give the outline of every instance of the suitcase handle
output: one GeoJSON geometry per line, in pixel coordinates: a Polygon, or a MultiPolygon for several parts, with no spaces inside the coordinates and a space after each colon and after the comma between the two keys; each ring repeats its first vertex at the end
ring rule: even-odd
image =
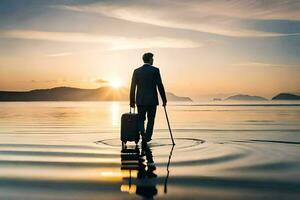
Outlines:
{"type": "Polygon", "coordinates": [[[133,109],[133,113],[135,113],[135,106],[134,108],[130,107],[130,109],[129,113],[132,113],[132,109],[133,109]]]}

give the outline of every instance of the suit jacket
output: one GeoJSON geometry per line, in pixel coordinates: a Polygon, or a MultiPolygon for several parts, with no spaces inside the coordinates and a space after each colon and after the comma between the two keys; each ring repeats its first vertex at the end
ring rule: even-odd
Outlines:
{"type": "Polygon", "coordinates": [[[134,72],[132,78],[130,92],[130,105],[134,105],[137,104],[137,106],[146,105],[159,105],[158,100],[157,87],[158,89],[160,94],[163,102],[167,102],[166,96],[159,69],[149,64],[144,64],[144,65],[134,70],[134,72]],[[136,89],[137,87],[137,92],[135,93],[136,89]]]}

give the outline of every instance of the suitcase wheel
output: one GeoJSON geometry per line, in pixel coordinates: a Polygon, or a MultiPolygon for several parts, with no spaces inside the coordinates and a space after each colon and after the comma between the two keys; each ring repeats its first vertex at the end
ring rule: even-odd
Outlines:
{"type": "Polygon", "coordinates": [[[126,142],[123,142],[122,140],[122,148],[126,148],[126,142]]]}

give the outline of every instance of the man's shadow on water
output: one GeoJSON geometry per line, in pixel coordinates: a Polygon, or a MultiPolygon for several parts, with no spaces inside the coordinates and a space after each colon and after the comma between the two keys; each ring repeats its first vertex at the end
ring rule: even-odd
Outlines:
{"type": "Polygon", "coordinates": [[[157,193],[157,187],[156,189],[157,181],[157,176],[155,173],[156,167],[153,158],[152,152],[150,148],[146,143],[142,143],[141,149],[137,145],[133,147],[126,147],[122,148],[121,153],[121,169],[123,176],[123,183],[121,187],[122,192],[134,193],[143,197],[149,199],[153,198],[157,193]]]}
{"type": "MultiPolygon", "coordinates": [[[[142,143],[141,148],[138,146],[126,146],[122,147],[121,154],[121,169],[123,177],[123,182],[121,186],[121,192],[127,192],[131,194],[135,194],[144,197],[142,198],[152,199],[158,192],[156,187],[157,185],[157,176],[155,172],[156,168],[153,158],[152,152],[150,147],[146,143],[142,143]]],[[[167,166],[167,174],[166,178],[164,182],[164,193],[167,193],[167,184],[169,176],[169,169],[170,161],[172,154],[174,146],[173,146],[170,152],[169,158],[167,166]]]]}

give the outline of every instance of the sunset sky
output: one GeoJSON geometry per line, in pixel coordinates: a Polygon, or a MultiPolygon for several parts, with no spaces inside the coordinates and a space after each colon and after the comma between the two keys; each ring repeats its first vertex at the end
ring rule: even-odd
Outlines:
{"type": "Polygon", "coordinates": [[[68,86],[86,88],[96,88],[103,85],[108,81],[119,81],[124,87],[129,87],[131,76],[134,69],[142,64],[141,56],[145,52],[154,52],[154,65],[160,68],[166,89],[179,95],[189,96],[193,98],[241,93],[271,97],[280,92],[300,92],[300,0],[294,0],[202,0],[172,0],[168,1],[158,0],[144,1],[140,0],[90,1],[68,0],[0,0],[0,90],[27,90],[39,88],[50,88],[58,86],[68,86]]]}

